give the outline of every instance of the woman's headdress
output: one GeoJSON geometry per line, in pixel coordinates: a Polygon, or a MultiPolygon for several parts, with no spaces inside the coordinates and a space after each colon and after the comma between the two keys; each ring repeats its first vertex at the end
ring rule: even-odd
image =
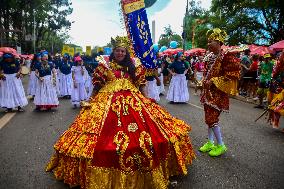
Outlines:
{"type": "Polygon", "coordinates": [[[215,29],[209,30],[207,31],[206,35],[209,41],[210,40],[214,40],[219,41],[223,43],[224,43],[226,36],[227,38],[227,33],[225,31],[218,28],[213,28],[215,29]]]}

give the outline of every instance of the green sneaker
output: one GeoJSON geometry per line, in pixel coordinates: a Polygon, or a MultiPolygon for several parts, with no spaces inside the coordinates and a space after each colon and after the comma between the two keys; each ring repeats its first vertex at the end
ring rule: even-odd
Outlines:
{"type": "Polygon", "coordinates": [[[204,152],[208,152],[212,150],[212,148],[213,150],[215,146],[214,143],[213,143],[210,141],[209,141],[206,143],[201,147],[200,147],[199,151],[204,152]]]}
{"type": "Polygon", "coordinates": [[[219,156],[223,154],[227,151],[227,147],[224,145],[218,145],[208,153],[210,154],[208,155],[215,157],[219,156]]]}

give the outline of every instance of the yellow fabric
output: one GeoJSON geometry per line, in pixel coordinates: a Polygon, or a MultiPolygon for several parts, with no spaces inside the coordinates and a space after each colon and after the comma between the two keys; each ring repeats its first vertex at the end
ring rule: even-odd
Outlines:
{"type": "Polygon", "coordinates": [[[125,14],[128,14],[138,10],[144,8],[145,6],[144,0],[140,0],[132,3],[129,3],[124,5],[124,10],[125,14]]]}
{"type": "MultiPolygon", "coordinates": [[[[273,96],[273,100],[271,102],[271,106],[269,106],[269,109],[274,110],[280,102],[283,102],[284,98],[284,89],[280,92],[282,93],[276,94],[273,96]]],[[[284,109],[280,109],[282,110],[278,111],[281,116],[284,116],[284,109]]]]}
{"type": "Polygon", "coordinates": [[[211,30],[208,30],[206,34],[208,38],[208,40],[214,40],[219,41],[223,43],[224,43],[226,36],[227,38],[227,33],[225,31],[218,28],[215,28],[211,30]]]}
{"type": "Polygon", "coordinates": [[[101,89],[100,88],[100,93],[110,93],[117,92],[123,90],[129,90],[133,92],[138,92],[139,90],[127,79],[117,79],[110,82],[107,82],[105,86],[101,89]]]}
{"type": "Polygon", "coordinates": [[[229,80],[222,76],[220,77],[215,77],[211,79],[216,87],[220,90],[230,95],[236,95],[238,91],[237,88],[237,81],[235,80],[229,80]]]}

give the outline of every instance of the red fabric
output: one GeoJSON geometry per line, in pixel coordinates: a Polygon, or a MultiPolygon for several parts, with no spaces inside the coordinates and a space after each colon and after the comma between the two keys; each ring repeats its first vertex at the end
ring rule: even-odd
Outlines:
{"type": "Polygon", "coordinates": [[[215,126],[215,124],[219,122],[219,118],[221,111],[218,110],[206,104],[204,104],[205,119],[205,123],[207,124],[209,128],[211,128],[215,126]]]}
{"type": "MultiPolygon", "coordinates": [[[[143,116],[145,120],[145,123],[142,122],[139,113],[135,111],[131,108],[128,108],[129,114],[126,116],[121,116],[121,120],[122,126],[117,126],[118,119],[116,114],[112,111],[109,111],[99,138],[94,151],[93,161],[92,165],[100,167],[110,167],[120,169],[119,158],[116,151],[117,146],[114,142],[114,137],[119,131],[123,131],[125,133],[129,136],[129,144],[126,152],[124,155],[124,160],[128,157],[133,156],[134,153],[138,154],[147,160],[148,159],[141,150],[141,149],[137,144],[137,140],[130,140],[133,139],[140,139],[139,133],[145,131],[150,134],[153,141],[153,148],[155,151],[153,154],[153,167],[157,167],[162,159],[166,159],[167,155],[169,152],[169,144],[167,140],[163,135],[147,113],[142,111],[143,116]],[[137,123],[139,132],[128,132],[128,125],[131,123],[137,123]]],[[[130,91],[124,91],[120,92],[117,92],[112,99],[112,103],[115,103],[117,97],[121,95],[125,98],[132,95],[130,91]]],[[[147,163],[148,161],[142,161],[142,167],[148,167],[147,163]]],[[[126,166],[127,164],[125,161],[124,163],[126,166]]],[[[124,144],[122,141],[121,146],[124,144]]],[[[148,147],[150,145],[146,144],[148,147]]],[[[138,167],[135,168],[138,169],[138,167]]]]}
{"type": "Polygon", "coordinates": [[[258,61],[253,61],[250,67],[250,71],[257,71],[258,69],[258,61]]]}

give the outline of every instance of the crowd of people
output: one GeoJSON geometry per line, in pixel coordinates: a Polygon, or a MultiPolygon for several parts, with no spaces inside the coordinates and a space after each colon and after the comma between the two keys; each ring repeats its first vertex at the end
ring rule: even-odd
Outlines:
{"type": "Polygon", "coordinates": [[[0,87],[1,93],[0,100],[1,102],[0,107],[6,109],[6,112],[12,112],[16,107],[18,111],[24,111],[23,107],[28,104],[26,95],[32,98],[35,105],[35,110],[39,111],[42,110],[49,110],[58,106],[59,102],[58,98],[62,98],[71,99],[71,103],[74,108],[79,107],[82,102],[86,101],[91,97],[93,89],[92,81],[93,73],[98,63],[90,57],[77,55],[77,56],[71,58],[68,54],[61,55],[57,53],[53,58],[47,51],[44,50],[34,55],[32,60],[28,60],[22,61],[12,53],[4,53],[1,59],[0,68],[1,74],[0,87]],[[23,75],[23,69],[28,67],[28,72],[29,78],[27,92],[25,92],[21,79],[23,75]]]}
{"type": "MultiPolygon", "coordinates": [[[[167,188],[170,176],[187,173],[187,165],[191,164],[195,156],[189,135],[191,127],[183,121],[173,117],[158,104],[161,95],[165,95],[169,103],[178,104],[190,101],[189,84],[195,84],[194,95],[198,95],[200,89],[200,101],[203,105],[208,139],[198,150],[213,157],[220,156],[228,150],[223,139],[219,118],[222,112],[229,112],[229,96],[237,94],[247,96],[258,97],[259,103],[258,108],[263,108],[266,97],[270,113],[269,120],[275,127],[279,127],[279,117],[283,115],[284,83],[284,52],[279,56],[273,57],[270,53],[263,56],[249,56],[249,51],[245,50],[242,55],[239,51],[228,50],[224,52],[221,48],[226,37],[226,32],[217,28],[207,32],[208,42],[208,53],[186,57],[181,51],[173,56],[167,56],[157,57],[157,69],[146,69],[138,59],[132,59],[125,43],[117,43],[113,49],[108,61],[77,55],[71,58],[68,54],[51,56],[44,50],[34,55],[33,60],[23,63],[30,68],[27,94],[33,97],[36,111],[54,108],[60,104],[58,98],[69,98],[74,108],[82,105],[82,110],[68,129],[63,133],[54,146],[55,152],[47,166],[45,171],[52,171],[57,179],[62,180],[72,187],[79,185],[83,188],[139,188],[167,188]],[[169,85],[167,93],[164,85],[169,85]]],[[[18,59],[11,53],[4,53],[0,65],[1,74],[0,89],[0,106],[9,112],[16,108],[20,112],[28,103],[21,79],[22,67],[18,59]]]]}

